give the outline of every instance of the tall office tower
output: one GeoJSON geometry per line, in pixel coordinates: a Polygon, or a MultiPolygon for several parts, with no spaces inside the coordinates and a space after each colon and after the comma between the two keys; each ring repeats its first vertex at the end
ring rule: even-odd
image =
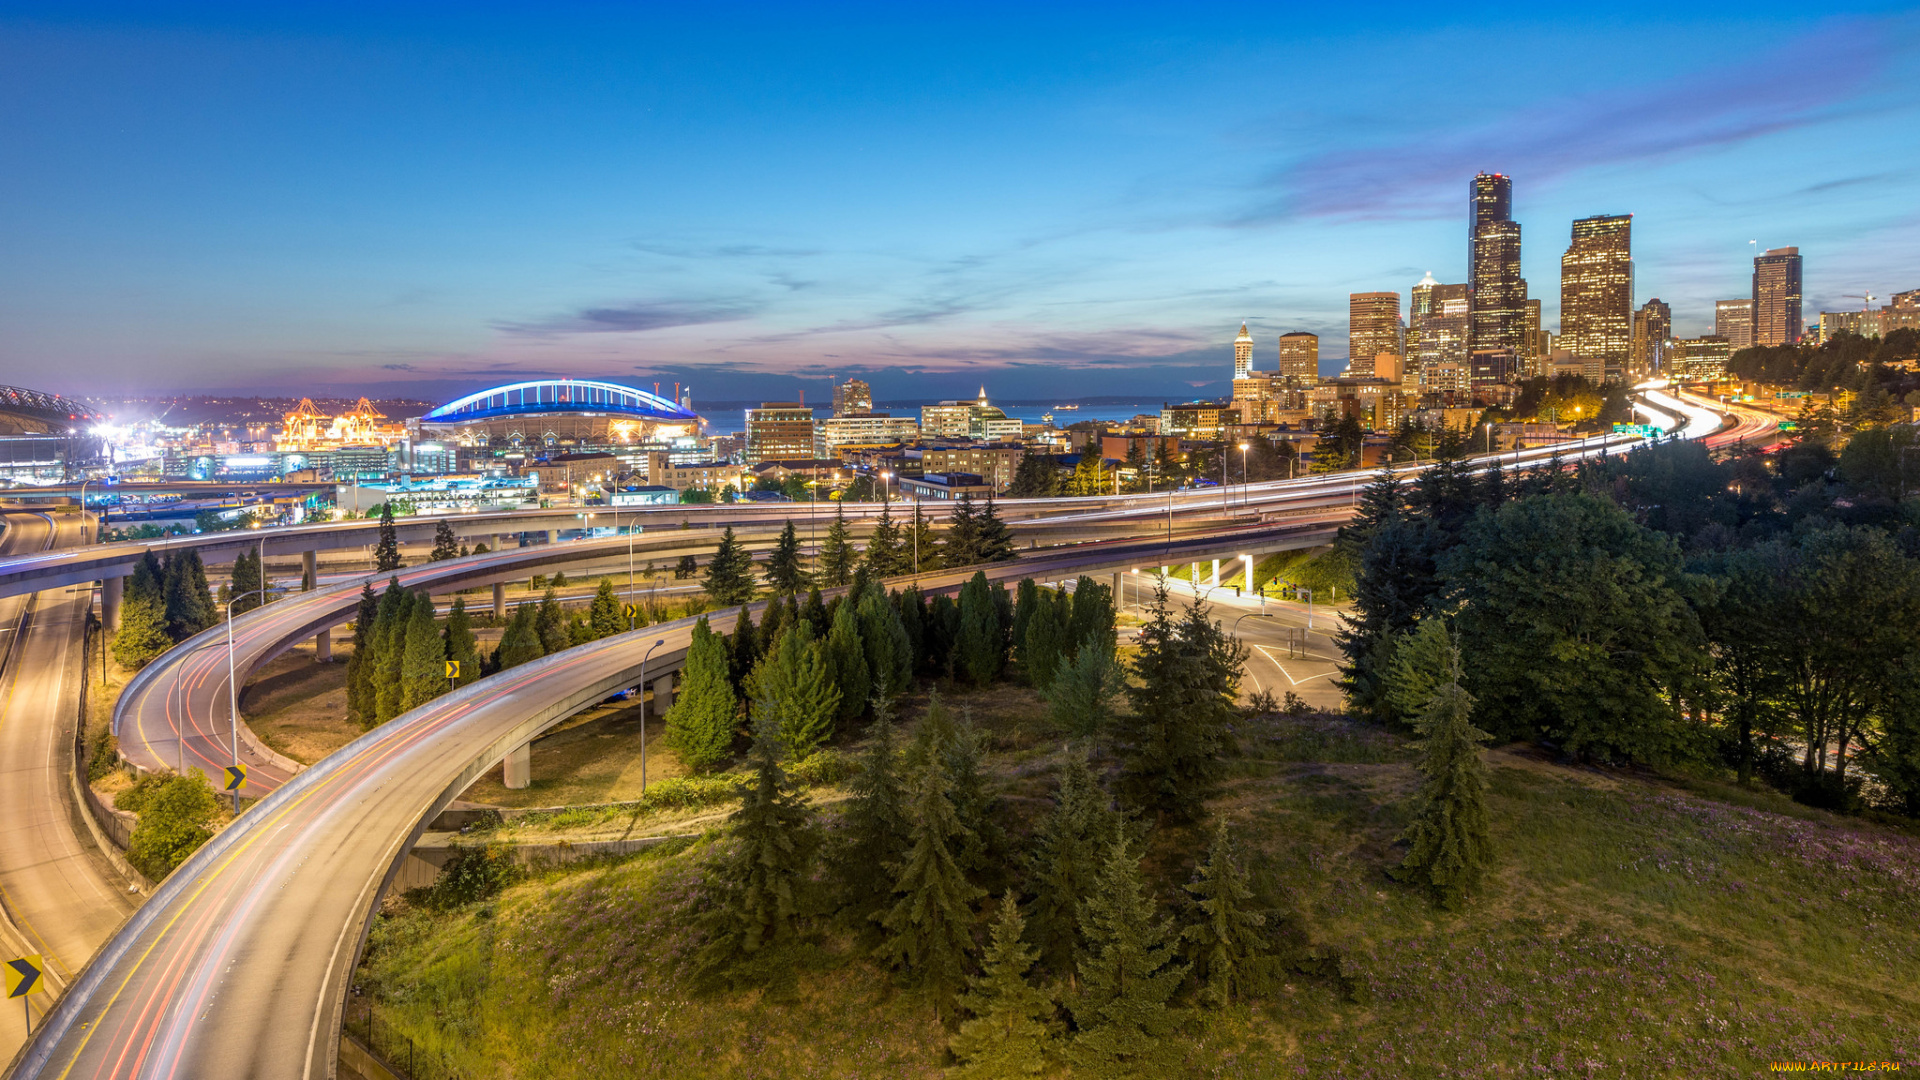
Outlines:
{"type": "Polygon", "coordinates": [[[1292,332],[1280,336],[1278,340],[1279,376],[1290,387],[1310,387],[1319,383],[1318,347],[1318,335],[1306,332],[1292,332]]]}
{"type": "Polygon", "coordinates": [[[1561,343],[1577,360],[1598,361],[1605,367],[1624,368],[1629,359],[1632,334],[1633,271],[1630,244],[1631,215],[1595,217],[1573,221],[1571,243],[1562,260],[1561,293],[1561,343]]]}
{"type": "Polygon", "coordinates": [[[1429,273],[1415,288],[1407,333],[1407,369],[1417,375],[1430,364],[1448,362],[1465,363],[1470,322],[1467,284],[1438,284],[1429,273]]]}
{"type": "Polygon", "coordinates": [[[1548,369],[1552,350],[1551,335],[1542,329],[1542,302],[1536,298],[1530,298],[1524,303],[1520,346],[1518,353],[1520,368],[1527,377],[1540,377],[1550,374],[1548,369]]]}
{"type": "Polygon", "coordinates": [[[1630,353],[1630,372],[1637,376],[1663,369],[1668,342],[1671,338],[1672,319],[1670,306],[1656,297],[1641,306],[1634,316],[1632,347],[1630,353]]]}
{"type": "Polygon", "coordinates": [[[1715,336],[1725,339],[1733,351],[1749,347],[1753,344],[1753,322],[1754,302],[1750,297],[1745,299],[1717,301],[1715,307],[1715,336]]]}
{"type": "Polygon", "coordinates": [[[1527,283],[1521,275],[1521,228],[1511,217],[1511,179],[1502,175],[1481,173],[1474,178],[1470,187],[1469,284],[1471,311],[1470,350],[1496,348],[1519,350],[1522,315],[1527,297],[1527,283]]]}
{"type": "Polygon", "coordinates": [[[833,412],[836,417],[873,412],[871,388],[864,380],[852,379],[835,385],[833,393],[833,412]]]}
{"type": "Polygon", "coordinates": [[[1755,258],[1752,285],[1753,317],[1753,344],[1763,346],[1795,343],[1802,335],[1802,261],[1796,246],[1770,250],[1755,258]]]}
{"type": "Polygon", "coordinates": [[[1375,358],[1382,353],[1403,354],[1399,305],[1400,299],[1398,292],[1350,293],[1349,368],[1354,376],[1369,376],[1373,374],[1375,358]]]}
{"type": "Polygon", "coordinates": [[[1244,321],[1234,342],[1234,376],[1236,380],[1248,378],[1252,371],[1254,341],[1248,331],[1247,325],[1244,321]]]}

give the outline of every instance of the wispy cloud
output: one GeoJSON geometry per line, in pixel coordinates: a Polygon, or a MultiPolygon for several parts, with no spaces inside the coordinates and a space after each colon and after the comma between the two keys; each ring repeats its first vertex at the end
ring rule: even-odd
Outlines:
{"type": "Polygon", "coordinates": [[[572,313],[534,322],[501,322],[495,327],[505,333],[519,336],[546,337],[584,333],[633,333],[683,326],[733,321],[751,317],[760,309],[758,304],[743,300],[698,302],[642,301],[620,305],[583,308],[572,313]]]}
{"type": "Polygon", "coordinates": [[[1519,110],[1494,122],[1386,144],[1314,154],[1293,162],[1261,183],[1262,197],[1239,220],[1249,223],[1294,217],[1413,218],[1456,213],[1468,177],[1481,170],[1523,174],[1534,184],[1599,164],[1618,165],[1697,153],[1815,124],[1838,116],[1893,56],[1896,25],[1851,21],[1798,40],[1770,56],[1751,57],[1647,86],[1580,95],[1519,110]],[[1822,66],[1815,58],[1834,58],[1822,66]]]}

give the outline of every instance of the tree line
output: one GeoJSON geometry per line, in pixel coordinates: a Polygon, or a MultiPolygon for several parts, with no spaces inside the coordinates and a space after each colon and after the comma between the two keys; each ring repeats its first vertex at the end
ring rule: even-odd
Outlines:
{"type": "Polygon", "coordinates": [[[112,644],[116,661],[125,668],[140,669],[176,644],[214,625],[221,616],[209,587],[204,565],[196,550],[190,549],[170,553],[164,558],[150,549],[135,566],[123,590],[119,629],[112,644]]]}

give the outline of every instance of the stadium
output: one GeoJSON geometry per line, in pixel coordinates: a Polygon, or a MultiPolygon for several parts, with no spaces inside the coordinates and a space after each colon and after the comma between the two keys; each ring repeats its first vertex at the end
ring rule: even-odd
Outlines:
{"type": "Polygon", "coordinates": [[[420,437],[466,446],[503,448],[586,444],[599,446],[657,443],[697,433],[701,421],[685,401],[677,402],[634,388],[601,381],[565,379],[520,382],[479,391],[435,408],[416,420],[420,437]]]}
{"type": "Polygon", "coordinates": [[[52,394],[11,386],[0,386],[0,478],[26,483],[58,482],[67,479],[71,472],[102,463],[106,458],[105,440],[89,430],[102,419],[84,404],[52,394]]]}

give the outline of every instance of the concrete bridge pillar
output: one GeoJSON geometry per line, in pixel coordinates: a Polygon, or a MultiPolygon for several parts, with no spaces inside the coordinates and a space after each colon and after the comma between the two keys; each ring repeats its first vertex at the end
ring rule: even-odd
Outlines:
{"type": "Polygon", "coordinates": [[[510,789],[526,789],[530,784],[530,744],[523,744],[509,752],[503,762],[503,785],[510,789]]]}
{"type": "Polygon", "coordinates": [[[1123,609],[1123,572],[1115,571],[1112,575],[1112,590],[1110,599],[1116,612],[1123,609]]]}
{"type": "Polygon", "coordinates": [[[302,591],[313,591],[317,586],[317,553],[314,549],[302,552],[302,591]]]}
{"type": "Polygon", "coordinates": [[[322,629],[316,634],[315,643],[316,662],[327,663],[332,662],[332,627],[322,629]]]}
{"type": "Polygon", "coordinates": [[[674,677],[671,672],[652,680],[651,687],[653,692],[652,713],[656,716],[663,716],[672,706],[674,698],[674,677]]]}
{"type": "Polygon", "coordinates": [[[549,544],[554,544],[558,542],[558,530],[550,529],[545,531],[546,542],[549,544]]]}
{"type": "Polygon", "coordinates": [[[1210,582],[1210,587],[1218,587],[1220,582],[1219,576],[1220,572],[1220,561],[1217,557],[1212,560],[1212,566],[1210,582]]]}
{"type": "Polygon", "coordinates": [[[506,618],[506,588],[504,582],[497,582],[492,586],[493,612],[496,622],[503,622],[506,618]]]}
{"type": "Polygon", "coordinates": [[[120,612],[126,578],[116,576],[104,578],[102,582],[102,616],[105,629],[109,632],[117,631],[120,624],[120,612]]]}

